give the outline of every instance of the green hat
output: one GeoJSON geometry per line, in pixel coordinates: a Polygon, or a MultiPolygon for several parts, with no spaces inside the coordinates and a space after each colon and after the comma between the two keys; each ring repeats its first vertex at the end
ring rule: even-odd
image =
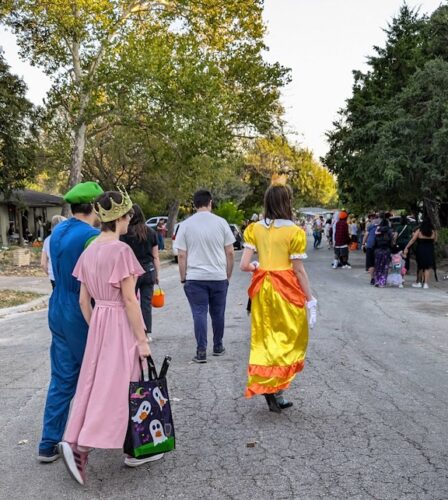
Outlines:
{"type": "Polygon", "coordinates": [[[76,185],[65,194],[63,198],[67,203],[72,204],[81,204],[93,202],[96,198],[98,196],[104,192],[97,182],[87,181],[76,185]]]}

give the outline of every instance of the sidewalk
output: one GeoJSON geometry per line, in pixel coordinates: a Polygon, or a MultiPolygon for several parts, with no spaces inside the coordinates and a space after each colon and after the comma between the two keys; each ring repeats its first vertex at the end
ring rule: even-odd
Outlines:
{"type": "MultiPolygon", "coordinates": [[[[42,294],[42,296],[32,301],[20,305],[7,308],[2,308],[0,303],[0,319],[16,314],[43,308],[47,306],[52,290],[51,284],[48,278],[44,277],[28,277],[6,276],[0,275],[0,290],[11,290],[27,292],[32,292],[42,294]]],[[[174,262],[171,260],[165,260],[161,262],[161,268],[169,267],[174,262]]]]}

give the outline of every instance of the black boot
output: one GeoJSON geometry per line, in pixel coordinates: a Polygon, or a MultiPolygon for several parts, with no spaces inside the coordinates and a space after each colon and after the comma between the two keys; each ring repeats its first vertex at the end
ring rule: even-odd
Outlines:
{"type": "Polygon", "coordinates": [[[264,396],[268,405],[270,411],[277,413],[281,413],[281,408],[276,399],[275,395],[271,394],[264,394],[264,396]]]}

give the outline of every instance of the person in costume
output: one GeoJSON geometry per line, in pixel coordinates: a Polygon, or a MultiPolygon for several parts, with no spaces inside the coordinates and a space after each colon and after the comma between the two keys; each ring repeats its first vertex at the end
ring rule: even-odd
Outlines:
{"type": "Polygon", "coordinates": [[[283,397],[283,391],[288,388],[297,373],[303,370],[308,340],[308,326],[307,315],[311,327],[315,326],[317,301],[312,297],[308,278],[302,261],[306,258],[306,233],[294,224],[292,213],[292,191],[286,184],[286,176],[276,176],[265,194],[264,202],[265,210],[264,219],[247,227],[245,234],[245,245],[240,266],[241,270],[254,273],[249,290],[249,296],[252,301],[251,310],[251,340],[247,387],[245,393],[247,398],[257,395],[264,395],[271,411],[279,412],[293,405],[283,397]],[[258,252],[259,262],[252,262],[254,251],[258,252]]]}
{"type": "Polygon", "coordinates": [[[374,249],[375,255],[374,260],[375,264],[374,271],[374,286],[382,288],[386,286],[390,260],[391,250],[393,242],[393,232],[386,217],[384,215],[375,231],[375,238],[374,249]]]}
{"type": "Polygon", "coordinates": [[[38,459],[42,462],[51,462],[59,458],[58,444],[63,435],[69,411],[69,406],[75,391],[85,347],[88,327],[81,313],[79,302],[80,286],[72,274],[79,257],[88,244],[100,233],[94,226],[97,222],[97,217],[93,210],[92,201],[104,191],[96,182],[84,182],[76,185],[64,195],[64,200],[70,204],[73,217],[58,224],[51,236],[50,256],[56,285],[49,302],[48,319],[52,337],[50,352],[51,374],[44,413],[42,437],[40,442],[38,459]]]}
{"type": "Polygon", "coordinates": [[[414,232],[413,236],[404,249],[403,254],[405,258],[408,256],[409,249],[417,242],[416,254],[417,268],[417,281],[411,287],[429,289],[430,271],[432,268],[434,271],[436,281],[438,281],[436,269],[435,246],[438,236],[434,226],[429,218],[425,216],[418,229],[414,232]]]}
{"type": "MultiPolygon", "coordinates": [[[[134,215],[132,201],[126,193],[110,191],[100,196],[95,203],[95,209],[101,222],[101,234],[82,254],[72,274],[81,283],[80,296],[81,311],[89,328],[86,348],[71,412],[60,448],[65,463],[72,477],[81,484],[85,483],[88,454],[91,448],[122,448],[125,440],[129,415],[128,399],[130,381],[139,381],[140,367],[139,357],[142,360],[150,355],[150,351],[141,309],[135,293],[136,279],[145,273],[130,246],[120,240],[120,236],[127,234],[129,222],[134,215]],[[92,298],[95,304],[92,310],[92,298]]],[[[137,459],[126,456],[124,464],[134,467],[162,457],[162,454],[147,458],[137,459]]]]}

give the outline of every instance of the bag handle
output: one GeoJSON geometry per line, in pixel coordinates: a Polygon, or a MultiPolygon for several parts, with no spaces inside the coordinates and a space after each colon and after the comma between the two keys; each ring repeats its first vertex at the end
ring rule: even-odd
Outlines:
{"type": "MultiPolygon", "coordinates": [[[[146,359],[147,364],[148,368],[148,380],[156,380],[158,379],[158,375],[156,369],[153,358],[149,355],[146,359]]],[[[144,368],[142,362],[143,361],[140,361],[141,371],[141,380],[144,381],[145,379],[144,372],[144,368]]]]}

